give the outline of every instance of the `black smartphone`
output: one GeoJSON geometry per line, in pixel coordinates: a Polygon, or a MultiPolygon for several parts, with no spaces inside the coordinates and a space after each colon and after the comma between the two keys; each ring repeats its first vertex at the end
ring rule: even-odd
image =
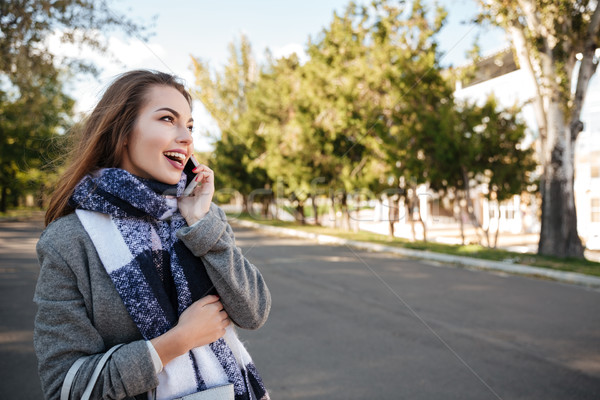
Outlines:
{"type": "Polygon", "coordinates": [[[191,193],[198,183],[195,179],[197,174],[192,171],[199,165],[199,163],[192,154],[189,159],[184,168],[184,172],[187,178],[187,186],[183,192],[183,196],[187,196],[191,194],[191,193]]]}

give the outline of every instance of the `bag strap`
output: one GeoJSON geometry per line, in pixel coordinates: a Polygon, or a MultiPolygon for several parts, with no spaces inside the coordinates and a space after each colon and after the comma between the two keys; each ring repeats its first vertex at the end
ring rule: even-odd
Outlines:
{"type": "Polygon", "coordinates": [[[75,377],[79,369],[87,357],[81,357],[74,362],[68,371],[63,383],[61,391],[60,400],[68,400],[72,385],[75,377]]]}
{"type": "MultiPolygon", "coordinates": [[[[101,372],[109,358],[117,349],[125,344],[119,344],[114,346],[102,356],[95,368],[82,395],[81,400],[89,400],[90,397],[97,380],[101,372]]],[[[88,357],[84,356],[75,361],[67,373],[62,386],[60,400],[68,400],[74,379],[81,366],[88,357]]]]}

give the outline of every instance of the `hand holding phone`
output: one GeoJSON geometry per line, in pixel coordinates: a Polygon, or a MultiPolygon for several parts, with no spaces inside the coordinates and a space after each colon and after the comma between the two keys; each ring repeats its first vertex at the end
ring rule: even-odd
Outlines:
{"type": "Polygon", "coordinates": [[[192,153],[189,159],[184,168],[184,172],[187,177],[187,186],[183,192],[183,196],[189,196],[197,185],[199,183],[196,179],[197,174],[193,171],[200,165],[192,153]]]}
{"type": "Polygon", "coordinates": [[[192,156],[186,165],[184,171],[187,175],[189,182],[183,194],[178,200],[179,209],[181,213],[186,220],[189,226],[205,216],[209,211],[214,193],[214,173],[208,166],[198,163],[196,159],[192,156]]]}

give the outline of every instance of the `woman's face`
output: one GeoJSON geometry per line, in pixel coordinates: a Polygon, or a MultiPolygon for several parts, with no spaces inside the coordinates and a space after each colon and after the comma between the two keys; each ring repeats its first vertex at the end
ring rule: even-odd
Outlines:
{"type": "Polygon", "coordinates": [[[140,110],[133,130],[126,142],[126,147],[119,167],[139,177],[151,179],[164,183],[171,184],[178,183],[185,165],[193,151],[192,129],[193,125],[190,106],[183,95],[173,87],[156,85],[150,88],[146,95],[146,103],[140,110]]]}

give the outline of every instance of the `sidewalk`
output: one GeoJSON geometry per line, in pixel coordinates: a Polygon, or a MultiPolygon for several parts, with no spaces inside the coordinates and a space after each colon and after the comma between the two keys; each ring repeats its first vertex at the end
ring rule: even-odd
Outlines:
{"type": "Polygon", "coordinates": [[[272,234],[296,237],[313,240],[320,244],[346,245],[351,247],[370,251],[391,253],[412,258],[435,261],[463,267],[484,270],[500,271],[511,274],[542,278],[564,283],[579,285],[595,289],[600,289],[600,277],[589,276],[583,274],[561,271],[501,261],[496,261],[417,250],[396,247],[345,239],[327,235],[316,234],[288,228],[275,227],[245,220],[235,219],[231,223],[250,228],[259,229],[272,234]]]}
{"type": "MultiPolygon", "coordinates": [[[[498,236],[495,248],[521,254],[537,252],[539,240],[539,233],[519,233],[501,230],[498,236]]],[[[450,221],[446,217],[429,223],[426,234],[429,242],[453,245],[462,245],[460,224],[456,221],[450,221]]],[[[358,229],[387,236],[389,232],[389,222],[378,220],[371,209],[362,209],[358,218],[354,214],[351,218],[351,224],[358,224],[358,229]]],[[[403,220],[394,223],[394,237],[401,238],[412,241],[414,236],[419,240],[423,240],[423,229],[420,222],[415,222],[414,227],[415,231],[413,235],[411,224],[403,220]]],[[[468,220],[463,226],[464,244],[474,244],[481,243],[486,246],[488,240],[494,245],[495,239],[495,230],[490,231],[488,239],[480,230],[478,239],[478,232],[468,220]]],[[[584,251],[585,259],[596,262],[600,262],[600,251],[587,249],[584,251]]],[[[324,226],[334,227],[336,221],[324,214],[319,222],[324,226]]],[[[306,218],[308,224],[314,224],[313,218],[306,218]]],[[[293,217],[289,214],[286,220],[293,221],[293,217]]],[[[281,210],[280,215],[285,215],[281,210]]]]}

